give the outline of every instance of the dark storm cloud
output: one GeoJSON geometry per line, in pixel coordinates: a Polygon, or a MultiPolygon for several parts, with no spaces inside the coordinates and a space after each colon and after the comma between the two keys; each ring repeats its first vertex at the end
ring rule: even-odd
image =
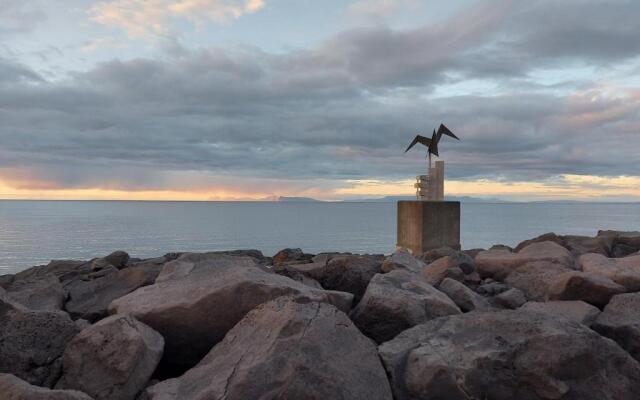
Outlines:
{"type": "Polygon", "coordinates": [[[442,149],[452,166],[447,173],[456,178],[501,177],[508,179],[544,178],[563,173],[612,175],[637,173],[640,160],[640,91],[612,94],[587,82],[565,83],[578,91],[574,96],[543,89],[527,75],[533,71],[561,65],[604,67],[637,57],[639,45],[630,39],[640,36],[640,24],[631,17],[640,14],[639,2],[614,2],[605,8],[597,1],[533,2],[484,1],[439,24],[403,31],[381,28],[346,31],[312,48],[274,55],[254,48],[188,50],[175,44],[165,58],[107,62],[62,81],[46,82],[26,68],[0,60],[0,168],[32,171],[31,180],[67,187],[97,185],[135,187],[166,184],[162,177],[169,171],[204,171],[239,176],[344,179],[373,178],[404,178],[415,173],[419,152],[404,156],[402,150],[413,133],[426,132],[444,120],[464,141],[443,143],[442,149]],[[486,79],[504,87],[501,91],[483,96],[425,97],[436,87],[470,78],[486,79]]]}

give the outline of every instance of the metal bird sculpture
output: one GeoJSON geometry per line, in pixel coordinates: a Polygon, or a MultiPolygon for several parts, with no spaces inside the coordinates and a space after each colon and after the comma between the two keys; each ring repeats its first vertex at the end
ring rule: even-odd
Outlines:
{"type": "Polygon", "coordinates": [[[434,154],[435,156],[439,156],[438,151],[438,144],[442,136],[445,135],[453,138],[457,140],[460,140],[456,135],[443,124],[441,124],[436,132],[434,129],[431,139],[420,135],[417,135],[405,151],[405,153],[418,143],[422,144],[428,148],[428,155],[434,154]]]}

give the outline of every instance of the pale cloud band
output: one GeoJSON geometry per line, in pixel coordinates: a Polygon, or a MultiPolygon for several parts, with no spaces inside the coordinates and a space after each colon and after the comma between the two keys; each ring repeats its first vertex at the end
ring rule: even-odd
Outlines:
{"type": "Polygon", "coordinates": [[[130,36],[151,36],[166,33],[168,24],[173,18],[183,18],[199,24],[204,21],[226,22],[231,19],[236,19],[259,10],[265,6],[265,0],[113,0],[99,3],[90,9],[91,19],[101,24],[121,28],[130,36]]]}

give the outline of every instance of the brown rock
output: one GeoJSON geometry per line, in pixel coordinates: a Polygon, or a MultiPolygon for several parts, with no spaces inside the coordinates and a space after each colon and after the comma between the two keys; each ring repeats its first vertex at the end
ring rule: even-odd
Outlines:
{"type": "Polygon", "coordinates": [[[313,255],[309,254],[305,254],[301,249],[297,248],[294,249],[290,248],[281,250],[273,256],[272,260],[273,266],[279,266],[289,264],[300,264],[304,262],[312,262],[313,255]]]}
{"type": "Polygon", "coordinates": [[[300,303],[288,298],[280,298],[259,306],[245,316],[209,354],[195,367],[187,372],[180,378],[161,383],[146,390],[148,399],[167,400],[226,399],[231,400],[262,399],[344,399],[391,400],[392,396],[385,373],[373,343],[363,336],[345,314],[330,305],[321,303],[300,303]]]}
{"type": "Polygon", "coordinates": [[[351,313],[351,318],[364,334],[380,343],[390,339],[402,331],[420,323],[442,316],[460,313],[460,310],[451,299],[418,276],[407,271],[396,270],[386,274],[376,274],[369,284],[363,297],[351,313]]]}
{"type": "Polygon", "coordinates": [[[640,293],[629,293],[614,296],[604,310],[598,317],[592,327],[595,330],[601,334],[615,341],[632,356],[637,360],[640,360],[640,293]]]}
{"type": "Polygon", "coordinates": [[[422,261],[416,258],[410,253],[406,249],[402,249],[397,251],[390,256],[386,258],[382,264],[381,270],[385,273],[390,272],[397,269],[401,269],[416,273],[420,271],[425,265],[422,261]]]}
{"type": "Polygon", "coordinates": [[[550,318],[542,314],[517,311],[475,312],[439,318],[417,326],[402,333],[392,340],[381,345],[379,351],[390,378],[395,399],[430,400],[449,399],[453,400],[476,399],[508,400],[519,399],[612,400],[640,398],[640,364],[613,343],[582,325],[565,320],[550,318]]]}
{"type": "Polygon", "coordinates": [[[81,391],[90,395],[96,400],[134,400],[136,396],[145,386],[161,359],[164,343],[162,336],[149,327],[128,315],[118,314],[102,320],[82,331],[69,342],[63,357],[63,374],[56,387],[62,389],[72,389],[81,391]]]}
{"type": "Polygon", "coordinates": [[[550,285],[557,281],[558,277],[572,270],[566,266],[548,261],[532,261],[514,268],[505,279],[505,283],[522,291],[529,300],[543,301],[547,299],[550,285]]]}
{"type": "Polygon", "coordinates": [[[613,296],[625,292],[625,288],[619,285],[607,278],[597,274],[574,271],[558,276],[556,282],[549,286],[549,300],[581,300],[600,308],[604,307],[613,296]]]}
{"type": "Polygon", "coordinates": [[[432,285],[437,286],[447,277],[460,281],[464,281],[467,274],[472,274],[476,271],[475,263],[471,257],[461,252],[455,252],[450,255],[443,257],[422,268],[420,272],[423,278],[432,285]]]}
{"type": "Polygon", "coordinates": [[[523,292],[516,288],[512,288],[508,290],[499,294],[492,299],[494,303],[502,307],[510,309],[515,309],[521,306],[526,303],[527,299],[523,292]]]}
{"type": "Polygon", "coordinates": [[[481,277],[500,280],[504,280],[514,269],[527,263],[544,261],[548,263],[557,264],[566,268],[575,268],[575,260],[569,251],[556,243],[547,241],[543,242],[533,243],[523,248],[519,252],[515,253],[505,250],[491,250],[479,253],[475,260],[478,271],[481,277]]]}
{"type": "Polygon", "coordinates": [[[13,375],[0,373],[0,393],[2,400],[94,400],[87,395],[78,391],[52,390],[45,388],[32,385],[24,381],[13,375]]]}
{"type": "Polygon", "coordinates": [[[634,255],[621,258],[608,258],[598,254],[585,254],[578,258],[577,262],[580,268],[585,272],[594,273],[602,275],[625,287],[629,291],[640,291],[640,255],[634,255]]]}
{"type": "Polygon", "coordinates": [[[521,307],[520,309],[524,311],[542,313],[555,318],[562,318],[589,326],[594,322],[600,313],[600,310],[593,306],[582,301],[551,301],[547,302],[528,302],[521,307]]]}

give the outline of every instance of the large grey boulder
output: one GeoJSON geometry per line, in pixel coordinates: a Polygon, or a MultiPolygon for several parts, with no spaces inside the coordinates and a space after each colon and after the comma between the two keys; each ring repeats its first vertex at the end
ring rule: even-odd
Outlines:
{"type": "Polygon", "coordinates": [[[467,312],[477,310],[487,310],[491,308],[490,304],[486,299],[475,292],[465,285],[457,281],[450,278],[445,278],[438,287],[439,290],[447,295],[463,312],[467,312]]]}
{"type": "Polygon", "coordinates": [[[17,273],[14,278],[16,280],[34,280],[50,274],[54,275],[63,283],[68,280],[75,279],[80,275],[90,273],[92,270],[91,261],[69,260],[54,260],[46,265],[35,266],[17,273]]]}
{"type": "Polygon", "coordinates": [[[162,282],[174,279],[180,279],[190,274],[197,269],[221,268],[223,266],[246,267],[253,267],[259,265],[256,258],[249,256],[242,256],[230,254],[227,252],[210,252],[206,253],[184,253],[174,260],[164,264],[160,273],[154,282],[162,282]]]}
{"type": "Polygon", "coordinates": [[[111,313],[130,313],[135,317],[160,333],[165,338],[165,352],[164,363],[166,368],[175,368],[178,372],[194,365],[248,312],[259,304],[283,295],[290,295],[311,300],[330,303],[345,311],[350,309],[353,296],[348,293],[318,290],[255,266],[245,266],[237,267],[229,263],[214,264],[209,260],[195,265],[191,272],[181,277],[160,282],[139,289],[112,302],[109,308],[111,313]]]}
{"type": "Polygon", "coordinates": [[[50,386],[54,384],[60,373],[60,364],[59,360],[68,342],[80,331],[66,313],[59,311],[42,311],[30,310],[15,302],[6,295],[3,290],[0,290],[0,373],[9,373],[38,386],[50,386]]]}
{"type": "Polygon", "coordinates": [[[614,296],[593,324],[592,328],[603,335],[614,340],[623,348],[636,359],[640,361],[640,293],[629,293],[614,296]]]}
{"type": "Polygon", "coordinates": [[[290,298],[283,297],[261,305],[246,315],[200,363],[179,378],[163,382],[147,389],[144,398],[155,400],[179,400],[214,399],[240,400],[251,399],[261,400],[274,399],[288,400],[307,399],[343,399],[392,400],[391,390],[374,344],[362,335],[345,314],[330,305],[322,303],[302,303],[290,298]]]}
{"type": "Polygon", "coordinates": [[[574,271],[559,275],[556,281],[549,288],[549,300],[581,300],[600,308],[604,307],[612,297],[618,294],[624,293],[627,290],[622,286],[603,276],[597,274],[574,271]]]}
{"type": "Polygon", "coordinates": [[[14,280],[11,284],[6,287],[7,293],[12,299],[30,309],[37,310],[62,310],[66,297],[66,293],[57,277],[53,274],[49,273],[38,277],[14,280]]]}
{"type": "Polygon", "coordinates": [[[401,269],[416,273],[420,271],[426,264],[422,261],[415,257],[408,251],[404,249],[400,249],[384,260],[381,267],[381,272],[390,272],[397,269],[401,269]]]}
{"type": "Polygon", "coordinates": [[[541,313],[548,315],[554,318],[562,318],[579,323],[587,326],[591,326],[600,313],[600,310],[592,305],[582,301],[559,301],[537,302],[532,301],[526,303],[520,307],[520,310],[525,311],[541,313]]]}
{"type": "Polygon", "coordinates": [[[399,333],[413,326],[437,317],[460,313],[461,311],[449,297],[432,286],[418,275],[402,270],[396,270],[386,274],[376,274],[371,281],[363,297],[351,313],[351,318],[364,334],[379,343],[389,340],[399,333]]]}
{"type": "Polygon", "coordinates": [[[453,400],[483,399],[500,400],[524,399],[603,400],[640,399],[640,365],[614,343],[582,325],[565,320],[550,318],[542,314],[510,310],[484,313],[476,312],[436,319],[407,330],[378,348],[390,378],[395,399],[430,400],[442,399],[453,400]]]}
{"type": "Polygon", "coordinates": [[[57,390],[51,390],[47,388],[32,385],[13,375],[0,373],[0,398],[3,400],[94,400],[86,394],[77,391],[57,390]]]}
{"type": "Polygon", "coordinates": [[[536,242],[528,245],[517,252],[512,252],[506,249],[495,249],[481,252],[476,256],[475,261],[478,271],[481,277],[503,280],[514,270],[518,267],[531,262],[545,262],[548,264],[556,264],[566,268],[575,269],[575,261],[573,255],[565,248],[556,243],[548,241],[543,242],[536,242]]]}
{"type": "Polygon", "coordinates": [[[134,291],[140,287],[153,284],[163,265],[156,265],[152,264],[126,268],[120,270],[114,269],[112,273],[87,280],[74,280],[68,283],[65,287],[70,295],[65,305],[65,310],[75,319],[85,319],[92,322],[108,316],[107,310],[110,303],[114,300],[134,291]]]}
{"type": "Polygon", "coordinates": [[[625,287],[629,291],[640,291],[640,255],[633,255],[622,258],[608,258],[599,254],[585,254],[578,258],[577,262],[580,268],[585,272],[596,273],[607,277],[617,283],[625,287]]]}
{"type": "Polygon", "coordinates": [[[62,389],[75,389],[86,393],[98,400],[134,400],[136,396],[146,385],[161,359],[164,343],[162,336],[149,327],[129,315],[119,314],[104,319],[83,330],[69,342],[63,357],[63,374],[56,387],[62,389]]]}
{"type": "Polygon", "coordinates": [[[381,255],[354,255],[335,257],[329,261],[320,282],[325,289],[341,291],[352,293],[356,302],[360,300],[373,276],[381,271],[381,267],[385,257],[381,255]]]}
{"type": "Polygon", "coordinates": [[[610,255],[612,257],[624,257],[634,253],[640,251],[640,232],[636,231],[598,231],[598,237],[607,237],[613,239],[613,246],[610,255]]]}
{"type": "Polygon", "coordinates": [[[515,309],[518,308],[527,302],[527,298],[522,291],[516,288],[513,288],[501,293],[492,298],[492,302],[500,307],[511,309],[515,309]]]}

